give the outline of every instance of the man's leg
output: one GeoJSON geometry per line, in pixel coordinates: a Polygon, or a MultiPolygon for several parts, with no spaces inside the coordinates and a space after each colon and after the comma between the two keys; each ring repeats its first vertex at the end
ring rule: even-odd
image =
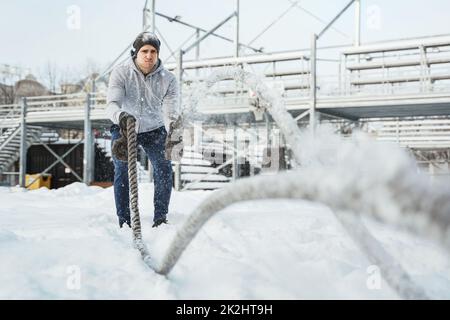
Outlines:
{"type": "Polygon", "coordinates": [[[162,127],[152,131],[139,134],[138,137],[138,142],[144,149],[153,166],[154,184],[154,217],[153,221],[160,221],[166,218],[168,210],[172,188],[172,172],[171,161],[165,159],[164,150],[165,152],[165,141],[167,133],[164,127],[162,127]]]}
{"type": "MultiPolygon", "coordinates": [[[[125,223],[131,226],[130,220],[129,197],[128,167],[128,163],[118,160],[113,156],[114,170],[114,187],[115,205],[120,227],[125,223]]],[[[118,125],[113,125],[110,130],[112,137],[111,146],[114,141],[120,137],[120,130],[118,125]]]]}

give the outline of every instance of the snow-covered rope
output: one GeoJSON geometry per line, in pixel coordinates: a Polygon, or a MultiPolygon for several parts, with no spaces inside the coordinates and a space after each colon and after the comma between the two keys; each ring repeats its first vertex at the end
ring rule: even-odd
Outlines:
{"type": "Polygon", "coordinates": [[[399,263],[390,255],[386,252],[381,244],[371,233],[365,226],[360,215],[356,215],[349,212],[335,211],[334,213],[347,232],[354,240],[359,239],[363,241],[354,241],[366,255],[369,261],[383,271],[382,275],[389,285],[404,299],[429,299],[423,289],[415,284],[399,263]],[[383,272],[387,270],[389,272],[383,272]]]}
{"type": "Polygon", "coordinates": [[[128,117],[127,122],[128,152],[128,168],[129,188],[131,212],[131,224],[133,235],[133,242],[135,247],[139,250],[143,260],[149,266],[153,268],[151,261],[149,252],[145,244],[143,243],[142,238],[141,226],[138,202],[138,192],[137,169],[137,136],[135,128],[135,119],[132,117],[128,117]]]}
{"type": "Polygon", "coordinates": [[[289,113],[285,110],[282,97],[274,90],[267,87],[264,83],[261,78],[254,74],[246,71],[240,68],[227,68],[212,73],[204,82],[198,83],[195,89],[187,98],[184,102],[183,111],[185,122],[195,118],[202,119],[197,108],[200,101],[205,98],[212,86],[219,81],[227,79],[232,79],[245,83],[264,103],[275,122],[282,128],[285,139],[293,151],[294,160],[300,164],[301,142],[299,134],[299,129],[296,122],[289,113]]]}
{"type": "MultiPolygon", "coordinates": [[[[400,297],[407,299],[426,299],[423,290],[414,284],[409,276],[390,254],[385,251],[380,243],[372,236],[359,219],[358,213],[367,214],[382,221],[387,222],[382,213],[383,207],[373,196],[376,186],[368,185],[366,190],[361,190],[355,180],[355,184],[346,183],[335,188],[331,187],[337,179],[346,180],[341,172],[324,174],[321,169],[303,171],[301,170],[282,173],[274,176],[260,176],[242,179],[233,184],[214,192],[210,197],[200,204],[178,232],[172,243],[157,272],[163,274],[169,273],[193,238],[206,222],[214,215],[228,206],[241,201],[264,199],[297,199],[308,200],[325,204],[334,210],[338,219],[352,238],[363,250],[367,255],[370,261],[379,267],[383,276],[392,288],[396,290],[400,297]]],[[[404,214],[405,221],[397,220],[396,225],[402,227],[406,225],[417,234],[429,236],[430,230],[442,230],[434,236],[442,243],[446,234],[448,243],[448,231],[450,227],[444,207],[450,207],[450,199],[448,197],[442,208],[436,207],[434,211],[429,214],[415,211],[404,214]],[[419,227],[414,221],[413,216],[418,216],[427,221],[423,226],[428,228],[419,227]]],[[[431,202],[442,197],[434,196],[432,191],[422,195],[429,198],[431,202]]],[[[387,185],[399,180],[400,176],[394,174],[390,179],[385,181],[387,185]]],[[[382,190],[389,197],[395,197],[395,189],[382,190]]],[[[395,211],[400,214],[405,208],[399,204],[395,211]]],[[[385,188],[382,184],[378,188],[385,188]]],[[[405,192],[412,191],[405,188],[405,192]]]]}
{"type": "MultiPolygon", "coordinates": [[[[300,171],[286,173],[271,177],[258,177],[243,179],[221,190],[217,191],[202,203],[188,219],[178,232],[160,266],[156,271],[161,274],[168,274],[192,239],[201,228],[213,215],[234,202],[257,199],[278,198],[290,198],[305,199],[326,204],[335,210],[346,210],[353,213],[366,212],[366,206],[370,203],[369,208],[375,206],[371,197],[371,190],[365,190],[370,198],[365,197],[362,191],[348,185],[337,189],[334,194],[329,190],[330,185],[323,183],[331,174],[324,175],[322,169],[318,171],[319,177],[313,179],[300,171]],[[350,196],[355,198],[342,201],[350,196]]],[[[424,291],[415,285],[406,272],[383,248],[364,226],[361,221],[342,218],[339,213],[337,217],[351,236],[363,249],[371,261],[379,266],[385,279],[398,293],[402,298],[426,299],[424,291]]],[[[299,129],[293,118],[284,108],[281,98],[272,91],[260,80],[255,76],[238,68],[231,68],[219,73],[215,73],[205,82],[206,86],[199,91],[204,92],[219,80],[231,77],[248,85],[262,99],[267,103],[267,109],[279,126],[292,150],[297,163],[301,163],[300,136],[299,129]]],[[[383,209],[378,206],[376,210],[368,211],[378,218],[383,217],[383,209]]],[[[193,101],[194,106],[199,100],[198,94],[193,101]]]]}

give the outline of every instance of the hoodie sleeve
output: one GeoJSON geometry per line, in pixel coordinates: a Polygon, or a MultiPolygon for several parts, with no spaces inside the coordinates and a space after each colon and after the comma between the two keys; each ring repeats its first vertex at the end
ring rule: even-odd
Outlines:
{"type": "Polygon", "coordinates": [[[170,83],[167,91],[165,97],[164,95],[163,103],[164,125],[168,133],[170,128],[170,124],[176,120],[180,114],[179,97],[178,85],[177,81],[175,77],[173,77],[170,83]]]}
{"type": "Polygon", "coordinates": [[[119,117],[121,110],[122,105],[125,94],[125,84],[123,76],[118,68],[115,68],[112,72],[110,77],[107,94],[107,102],[106,113],[113,123],[118,124],[119,122],[119,117]]]}

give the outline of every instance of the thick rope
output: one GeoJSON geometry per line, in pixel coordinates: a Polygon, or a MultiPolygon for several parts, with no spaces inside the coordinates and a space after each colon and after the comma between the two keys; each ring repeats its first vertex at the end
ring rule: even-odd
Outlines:
{"type": "Polygon", "coordinates": [[[131,224],[133,235],[133,242],[135,247],[139,250],[143,260],[149,267],[154,268],[150,256],[149,252],[142,240],[141,226],[138,202],[138,192],[137,169],[137,135],[135,129],[135,119],[132,117],[128,117],[127,122],[128,150],[128,167],[129,189],[131,213],[131,224]]]}
{"type": "MultiPolygon", "coordinates": [[[[135,127],[135,120],[132,118],[127,120],[128,148],[128,164],[133,236],[134,244],[139,251],[145,263],[159,274],[167,275],[179,259],[183,252],[204,224],[215,214],[229,205],[237,202],[255,199],[280,198],[289,198],[306,199],[326,204],[338,212],[342,210],[349,211],[358,217],[345,216],[339,213],[335,215],[350,235],[361,247],[371,261],[379,266],[386,281],[396,290],[400,297],[408,299],[427,299],[426,295],[420,287],[416,286],[403,268],[383,248],[364,226],[356,213],[366,211],[370,198],[362,197],[355,199],[347,206],[337,200],[352,191],[343,189],[330,197],[329,192],[323,192],[321,184],[315,179],[311,179],[302,172],[281,174],[273,177],[255,177],[239,181],[230,186],[216,192],[203,202],[188,219],[178,232],[163,260],[161,266],[157,268],[153,265],[148,251],[142,240],[141,228],[138,207],[138,196],[136,163],[137,159],[137,145],[135,127]],[[291,174],[299,174],[298,179],[292,179],[291,174]]],[[[295,122],[283,106],[279,97],[270,90],[253,75],[245,72],[241,69],[229,69],[228,72],[213,75],[207,82],[207,88],[222,78],[227,78],[231,75],[236,79],[244,82],[251,88],[264,100],[268,102],[268,110],[280,127],[293,150],[295,160],[299,163],[300,157],[300,145],[299,130],[295,122]]],[[[381,214],[375,209],[371,214],[377,216],[381,214]]],[[[194,104],[201,98],[197,96],[194,104]]]]}
{"type": "MultiPolygon", "coordinates": [[[[346,194],[351,194],[353,190],[349,189],[337,190],[333,192],[328,192],[326,184],[322,185],[319,180],[312,179],[305,171],[281,173],[273,176],[258,176],[239,180],[233,184],[216,191],[201,203],[189,217],[182,227],[178,231],[167,252],[157,272],[164,275],[170,272],[193,239],[208,220],[230,205],[243,201],[269,199],[297,199],[308,200],[325,204],[334,209],[337,219],[355,242],[367,256],[371,263],[376,264],[380,269],[383,277],[402,299],[427,299],[426,295],[422,289],[414,283],[409,275],[402,267],[383,247],[379,242],[363,224],[356,212],[362,212],[369,196],[358,201],[337,204],[338,200],[344,198],[346,194]]],[[[367,190],[368,195],[371,190],[367,190]]]]}
{"type": "MultiPolygon", "coordinates": [[[[204,224],[215,214],[226,207],[237,202],[255,199],[280,198],[287,198],[308,199],[313,201],[325,203],[337,211],[348,210],[355,214],[364,210],[350,201],[349,207],[341,207],[337,197],[331,199],[321,199],[320,193],[315,193],[322,188],[319,181],[307,181],[308,177],[300,176],[298,180],[287,179],[284,174],[268,178],[264,177],[257,177],[245,179],[216,192],[204,201],[200,205],[188,219],[178,232],[160,266],[155,272],[166,275],[170,272],[186,248],[204,224]]],[[[389,284],[403,299],[427,299],[426,295],[422,289],[413,282],[408,274],[369,232],[359,219],[346,219],[340,214],[336,214],[336,216],[353,240],[360,246],[371,261],[379,266],[385,279],[389,284]]],[[[205,95],[210,87],[218,81],[231,77],[238,81],[242,81],[255,92],[263,100],[267,103],[267,109],[279,126],[291,147],[293,152],[294,159],[299,163],[301,158],[301,145],[299,129],[291,115],[286,111],[281,98],[254,75],[239,68],[230,68],[224,71],[214,73],[205,81],[206,85],[199,89],[200,94],[194,95],[190,105],[194,109],[201,98],[201,94],[205,95]]],[[[343,189],[343,193],[352,191],[343,189]]],[[[288,172],[287,177],[291,176],[292,172],[288,172]]]]}

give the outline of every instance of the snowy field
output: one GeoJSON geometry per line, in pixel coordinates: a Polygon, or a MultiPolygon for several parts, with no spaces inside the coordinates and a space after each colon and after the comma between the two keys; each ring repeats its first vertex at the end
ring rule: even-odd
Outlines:
{"type": "MultiPolygon", "coordinates": [[[[115,213],[112,188],[88,187],[79,182],[57,190],[42,189],[31,191],[4,187],[0,188],[0,299],[399,299],[397,295],[382,279],[379,286],[370,286],[374,273],[371,264],[342,228],[330,209],[321,205],[297,200],[271,200],[244,202],[228,207],[210,220],[196,237],[167,278],[156,274],[144,265],[137,250],[132,247],[130,228],[119,229],[115,213]]],[[[422,286],[432,299],[450,299],[450,259],[448,254],[436,244],[373,221],[365,220],[368,227],[389,253],[395,257],[410,274],[414,282],[422,286]]],[[[151,229],[153,184],[140,184],[139,195],[144,239],[154,259],[160,262],[176,232],[194,208],[213,191],[174,192],[170,207],[169,224],[156,229],[151,229]]]]}

